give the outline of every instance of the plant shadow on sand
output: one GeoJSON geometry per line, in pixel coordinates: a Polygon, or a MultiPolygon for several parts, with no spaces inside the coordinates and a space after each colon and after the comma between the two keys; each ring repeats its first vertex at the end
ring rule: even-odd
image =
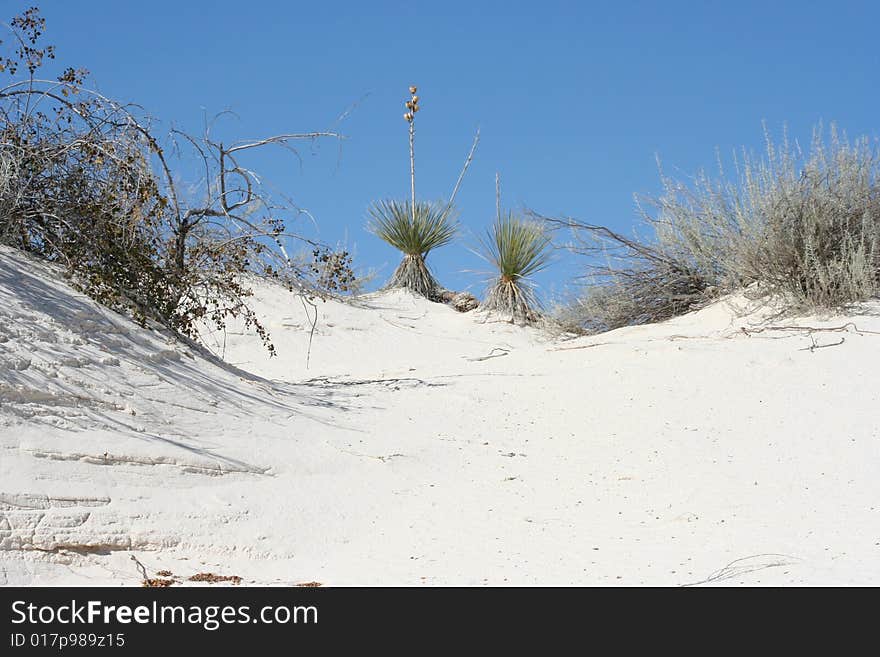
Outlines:
{"type": "Polygon", "coordinates": [[[170,427],[156,432],[156,426],[135,428],[119,403],[120,397],[107,387],[127,385],[130,399],[143,399],[160,414],[164,403],[209,414],[216,408],[241,417],[256,417],[282,423],[294,415],[337,427],[336,416],[355,409],[354,396],[343,387],[320,382],[288,383],[269,380],[226,363],[201,345],[157,327],[144,329],[125,317],[104,308],[61,282],[61,269],[5,248],[0,252],[0,290],[14,302],[0,309],[0,331],[7,339],[0,347],[0,357],[7,357],[0,370],[0,413],[31,422],[46,422],[57,428],[59,412],[69,430],[105,429],[142,440],[160,442],[249,471],[251,466],[213,454],[207,445],[170,427]],[[10,367],[9,362],[16,357],[25,364],[10,367]],[[57,368],[53,374],[47,374],[47,368],[57,368]]]}

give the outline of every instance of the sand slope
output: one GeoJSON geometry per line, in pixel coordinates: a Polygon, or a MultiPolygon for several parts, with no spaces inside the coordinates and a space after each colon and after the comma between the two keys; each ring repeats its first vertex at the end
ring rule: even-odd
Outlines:
{"type": "Polygon", "coordinates": [[[152,572],[235,574],[258,584],[567,584],[880,584],[880,398],[880,333],[880,307],[868,305],[854,317],[772,319],[733,299],[663,324],[624,330],[568,341],[394,292],[369,296],[353,304],[321,301],[307,364],[311,327],[300,301],[276,286],[260,285],[254,303],[272,333],[279,357],[269,359],[255,337],[234,326],[221,335],[205,331],[204,344],[230,364],[138,327],[70,290],[52,269],[2,249],[0,266],[0,583],[138,584],[133,554],[152,572]],[[843,331],[766,330],[748,335],[740,328],[791,325],[836,328],[852,321],[843,331]]]}

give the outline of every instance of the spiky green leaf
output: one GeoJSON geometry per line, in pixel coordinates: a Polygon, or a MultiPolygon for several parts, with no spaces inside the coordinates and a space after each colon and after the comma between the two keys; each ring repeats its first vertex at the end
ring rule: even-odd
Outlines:
{"type": "Polygon", "coordinates": [[[371,218],[368,229],[389,244],[407,255],[424,257],[431,251],[451,242],[456,235],[457,227],[454,218],[454,210],[447,204],[416,201],[414,213],[411,201],[383,200],[370,205],[369,212],[371,218]]]}
{"type": "Polygon", "coordinates": [[[550,259],[550,237],[544,226],[536,222],[520,219],[510,213],[505,217],[498,219],[487,233],[486,237],[482,242],[484,257],[497,268],[500,278],[507,281],[515,281],[529,277],[546,267],[550,259]]]}

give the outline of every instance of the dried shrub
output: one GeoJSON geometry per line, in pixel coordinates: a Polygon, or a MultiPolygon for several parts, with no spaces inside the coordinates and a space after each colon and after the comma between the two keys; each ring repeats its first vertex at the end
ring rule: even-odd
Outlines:
{"type": "Polygon", "coordinates": [[[662,175],[664,194],[640,204],[642,217],[652,233],[649,239],[629,238],[606,227],[565,219],[548,219],[554,227],[571,229],[574,239],[567,248],[588,257],[588,283],[585,293],[564,311],[563,321],[592,332],[662,320],[700,307],[721,294],[747,289],[752,296],[778,299],[787,308],[800,311],[842,307],[880,295],[880,147],[866,137],[851,142],[833,126],[826,139],[820,126],[815,133],[808,153],[786,139],[778,146],[767,136],[766,154],[760,159],[745,153],[736,163],[737,176],[732,182],[722,175],[715,179],[701,173],[688,185],[662,175]]]}
{"type": "Polygon", "coordinates": [[[333,293],[342,294],[356,291],[358,284],[357,277],[353,269],[352,255],[346,250],[335,250],[325,247],[312,250],[312,263],[308,266],[317,288],[333,293]]]}
{"type": "Polygon", "coordinates": [[[268,333],[247,304],[251,291],[243,282],[247,273],[281,279],[291,290],[311,297],[340,292],[355,283],[347,256],[331,256],[318,276],[305,264],[289,257],[284,242],[303,241],[318,249],[328,249],[288,231],[286,218],[298,210],[268,195],[254,173],[240,163],[250,150],[277,145],[290,147],[290,141],[339,136],[328,132],[287,134],[227,145],[215,141],[207,134],[197,138],[172,129],[168,153],[153,132],[151,121],[137,106],[122,104],[84,87],[88,72],[70,67],[53,81],[35,77],[42,64],[55,57],[54,47],[39,45],[46,22],[34,7],[10,22],[16,48],[0,60],[0,72],[29,74],[0,89],[0,242],[64,265],[71,281],[96,300],[113,309],[130,314],[142,324],[156,323],[193,339],[204,321],[222,328],[229,317],[242,317],[274,352],[268,333]],[[195,153],[203,175],[186,188],[199,191],[183,194],[179,181],[187,174],[171,170],[172,155],[185,146],[195,153]]]}

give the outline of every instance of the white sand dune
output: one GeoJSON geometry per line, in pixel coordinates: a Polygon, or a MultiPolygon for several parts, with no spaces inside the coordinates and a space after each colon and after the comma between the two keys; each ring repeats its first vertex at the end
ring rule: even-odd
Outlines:
{"type": "Polygon", "coordinates": [[[736,298],[662,324],[569,341],[397,293],[371,295],[354,303],[320,302],[308,361],[311,327],[300,301],[280,288],[261,283],[254,304],[270,330],[279,356],[269,359],[256,337],[236,327],[203,339],[227,363],[107,312],[63,283],[55,270],[4,248],[0,260],[0,584],[140,584],[134,555],[151,573],[166,569],[184,578],[199,571],[238,576],[253,584],[493,585],[880,584],[880,304],[846,317],[773,319],[736,298]],[[771,329],[779,325],[837,328],[829,331],[771,329]]]}

